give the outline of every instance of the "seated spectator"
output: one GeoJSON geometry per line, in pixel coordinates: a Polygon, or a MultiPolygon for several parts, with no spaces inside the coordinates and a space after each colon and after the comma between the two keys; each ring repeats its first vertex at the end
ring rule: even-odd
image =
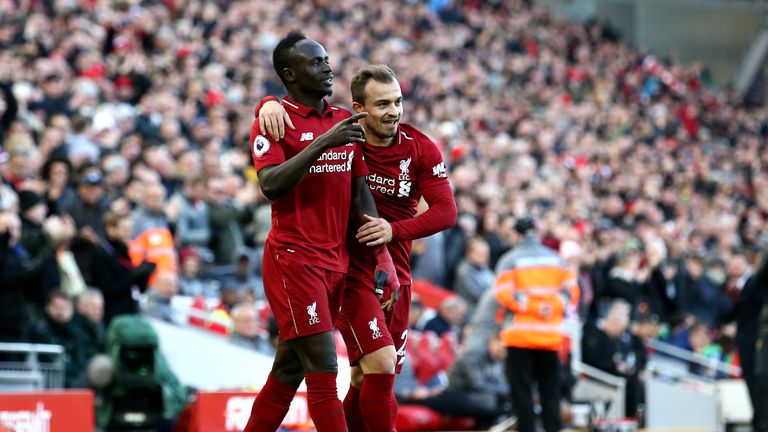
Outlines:
{"type": "Polygon", "coordinates": [[[193,177],[185,180],[183,189],[175,194],[171,199],[171,204],[175,203],[180,207],[179,212],[174,221],[176,228],[174,237],[178,246],[182,247],[193,246],[197,248],[206,248],[210,245],[211,229],[209,221],[208,206],[205,201],[206,183],[204,178],[200,177],[193,177]]]}
{"type": "Polygon", "coordinates": [[[76,299],[76,309],[72,320],[72,324],[73,331],[83,354],[83,358],[86,363],[97,354],[105,352],[106,330],[103,320],[104,312],[104,301],[102,293],[98,289],[88,288],[76,299]]]}
{"type": "Polygon", "coordinates": [[[139,312],[138,299],[140,294],[146,290],[149,277],[154,272],[156,265],[146,260],[137,265],[133,265],[128,253],[128,243],[133,230],[131,217],[127,215],[114,213],[108,213],[104,218],[104,225],[106,226],[107,242],[99,248],[94,256],[93,275],[93,286],[101,290],[104,296],[105,306],[105,323],[107,327],[114,317],[123,314],[134,314],[139,312]]]}
{"type": "Polygon", "coordinates": [[[42,180],[47,182],[47,186],[44,197],[48,210],[48,214],[61,214],[63,208],[76,199],[77,195],[71,185],[72,175],[72,168],[71,164],[67,159],[52,157],[45,162],[41,170],[41,174],[42,180]]]}
{"type": "Polygon", "coordinates": [[[172,298],[178,293],[178,275],[173,272],[163,271],[158,273],[153,284],[149,288],[146,294],[146,303],[144,312],[153,317],[171,323],[176,323],[178,319],[171,303],[172,298]]]}
{"type": "Polygon", "coordinates": [[[697,255],[691,255],[685,261],[684,269],[677,287],[680,291],[681,306],[684,311],[691,314],[696,320],[711,328],[720,323],[729,313],[733,306],[731,301],[722,289],[725,276],[724,264],[719,260],[711,260],[705,265],[704,259],[697,255]],[[723,268],[713,272],[718,265],[723,268]],[[713,278],[715,272],[720,276],[713,278]],[[714,280],[721,276],[723,280],[714,280]]]}
{"type": "Polygon", "coordinates": [[[420,279],[429,281],[438,286],[442,287],[446,287],[448,282],[448,271],[446,267],[446,255],[448,251],[445,246],[445,233],[439,232],[428,237],[414,240],[411,253],[411,271],[413,279],[420,279]]]}
{"type": "MultiPolygon", "coordinates": [[[[710,330],[707,325],[701,322],[697,322],[692,325],[688,331],[688,338],[686,346],[684,348],[697,356],[699,360],[711,361],[714,363],[718,363],[724,360],[724,354],[721,346],[714,344],[712,338],[710,330]]],[[[691,361],[688,367],[689,371],[694,374],[713,378],[718,376],[718,371],[708,365],[710,364],[705,365],[698,362],[691,361]]]]}
{"type": "MultiPolygon", "coordinates": [[[[461,350],[448,375],[448,386],[437,394],[421,399],[412,399],[411,403],[427,406],[443,415],[475,417],[478,421],[476,425],[477,429],[487,429],[496,423],[498,418],[511,412],[511,402],[509,396],[509,388],[504,369],[504,361],[506,357],[507,350],[497,335],[488,339],[487,344],[481,349],[473,348],[461,350]]],[[[414,397],[420,396],[417,392],[414,397]]]]}
{"type": "Polygon", "coordinates": [[[444,387],[447,383],[447,372],[453,364],[459,350],[456,335],[451,332],[446,332],[442,337],[438,337],[434,332],[428,331],[420,332],[410,328],[406,348],[408,359],[405,363],[412,362],[413,372],[417,381],[418,385],[431,389],[444,387]]]}
{"type": "Polygon", "coordinates": [[[482,295],[493,283],[495,279],[493,271],[489,268],[490,256],[490,249],[488,244],[483,238],[473,238],[468,244],[464,259],[460,262],[456,271],[454,283],[454,291],[465,300],[467,301],[469,311],[473,310],[482,295]]]}
{"type": "Polygon", "coordinates": [[[269,333],[264,327],[260,325],[258,315],[256,310],[252,304],[244,303],[238,303],[232,310],[233,330],[230,336],[230,341],[235,344],[270,356],[274,356],[275,350],[269,339],[269,333]]]}
{"type": "Polygon", "coordinates": [[[467,303],[459,296],[452,296],[445,299],[441,304],[437,315],[431,320],[426,323],[424,330],[426,332],[430,331],[435,333],[438,337],[442,337],[445,333],[452,332],[457,339],[461,333],[461,327],[467,314],[467,303]]]}
{"type": "Polygon", "coordinates": [[[129,179],[130,171],[130,167],[128,161],[119,154],[109,154],[102,158],[101,164],[104,174],[104,182],[105,192],[112,203],[124,197],[125,188],[129,179]]]}
{"type": "Polygon", "coordinates": [[[210,177],[207,182],[207,200],[209,219],[211,230],[211,241],[210,245],[217,265],[234,265],[236,252],[245,245],[241,225],[249,222],[252,215],[247,209],[236,203],[227,200],[225,193],[225,180],[221,177],[210,177]]]}
{"type": "Polygon", "coordinates": [[[690,315],[683,312],[678,312],[667,318],[669,324],[662,330],[660,336],[661,341],[683,349],[688,349],[688,335],[690,327],[695,323],[695,319],[690,315]]]}
{"type": "Polygon", "coordinates": [[[200,296],[207,298],[218,298],[220,295],[220,282],[202,277],[201,266],[202,258],[194,247],[185,247],[179,253],[180,270],[179,281],[179,292],[183,295],[195,297],[200,296]]]}
{"type": "Polygon", "coordinates": [[[166,194],[165,189],[161,183],[150,183],[145,185],[145,189],[143,198],[142,205],[133,212],[133,228],[132,239],[136,238],[149,229],[155,228],[170,229],[167,216],[165,211],[166,203],[166,194]]]}
{"type": "Polygon", "coordinates": [[[245,290],[241,287],[237,285],[226,285],[222,287],[219,302],[214,308],[208,308],[206,300],[200,297],[196,298],[192,306],[192,310],[195,311],[189,318],[189,324],[202,327],[217,333],[227,335],[231,333],[233,325],[231,312],[233,307],[245,300],[245,290]]]}
{"type": "Polygon", "coordinates": [[[611,303],[604,319],[596,325],[588,323],[584,328],[584,332],[582,340],[582,358],[584,363],[616,376],[620,376],[626,379],[625,415],[632,417],[636,416],[638,404],[643,400],[643,388],[639,373],[644,369],[646,361],[645,348],[642,341],[628,332],[630,320],[630,306],[626,301],[618,299],[611,303]]]}
{"type": "Polygon", "coordinates": [[[631,326],[631,333],[647,346],[648,342],[659,337],[660,331],[659,320],[657,316],[653,314],[646,314],[638,317],[631,326]]]}
{"type": "Polygon", "coordinates": [[[65,386],[70,387],[81,387],[85,386],[84,372],[87,361],[83,347],[77,337],[72,324],[73,310],[72,300],[62,291],[56,290],[51,293],[45,307],[45,315],[33,325],[30,334],[30,339],[32,343],[61,345],[65,351],[65,386]]]}
{"type": "Polygon", "coordinates": [[[253,269],[251,256],[249,251],[244,249],[238,252],[234,272],[231,276],[225,277],[222,283],[224,285],[232,286],[236,285],[253,294],[254,300],[260,301],[266,299],[264,291],[264,285],[262,277],[256,274],[253,269]]]}
{"type": "Polygon", "coordinates": [[[430,344],[431,341],[435,341],[434,333],[430,333],[426,338],[419,328],[419,320],[423,314],[423,305],[414,297],[409,313],[409,329],[406,350],[407,355],[401,371],[395,382],[393,391],[399,403],[408,403],[415,400],[420,400],[436,395],[444,389],[447,379],[444,372],[450,367],[455,357],[452,352],[442,351],[440,353],[449,355],[437,355],[433,350],[437,344],[430,344]],[[425,349],[420,349],[423,340],[425,349]]]}

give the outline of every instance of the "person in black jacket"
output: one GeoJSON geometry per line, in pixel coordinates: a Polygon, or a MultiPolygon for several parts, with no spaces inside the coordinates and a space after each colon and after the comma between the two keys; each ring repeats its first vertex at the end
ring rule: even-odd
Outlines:
{"type": "Polygon", "coordinates": [[[32,190],[23,190],[18,193],[21,224],[22,228],[21,232],[20,243],[31,257],[36,257],[42,254],[48,255],[41,269],[41,273],[37,283],[29,286],[26,292],[27,299],[35,306],[38,316],[42,316],[42,312],[49,295],[52,291],[60,286],[58,267],[54,256],[54,244],[53,239],[44,226],[47,210],[44,200],[32,190]]]}
{"type": "Polygon", "coordinates": [[[26,283],[34,277],[31,270],[24,265],[25,258],[17,247],[21,232],[21,223],[17,215],[11,212],[2,212],[0,216],[0,341],[18,342],[27,340],[26,331],[28,318],[26,313],[27,305],[24,294],[26,283]]]}
{"type": "Polygon", "coordinates": [[[0,92],[2,92],[2,102],[3,107],[0,107],[0,147],[3,144],[6,132],[10,130],[11,126],[16,119],[18,112],[18,103],[12,90],[13,84],[12,82],[4,82],[0,84],[0,92]]]}
{"type": "Polygon", "coordinates": [[[765,301],[768,294],[768,254],[766,254],[756,272],[745,284],[733,308],[726,321],[737,321],[737,330],[735,344],[739,353],[742,370],[742,375],[747,385],[754,410],[753,429],[762,432],[768,430],[768,411],[768,389],[766,377],[768,370],[757,370],[757,358],[759,354],[757,350],[758,338],[761,332],[761,324],[761,312],[765,315],[765,301]],[[762,383],[759,379],[762,374],[762,383]]]}
{"type": "Polygon", "coordinates": [[[43,268],[53,259],[53,249],[46,249],[34,256],[30,255],[20,243],[21,233],[21,222],[17,214],[13,212],[0,212],[0,341],[27,341],[27,328],[30,323],[30,306],[26,299],[27,291],[39,285],[43,268]]]}
{"type": "Polygon", "coordinates": [[[89,288],[79,295],[76,302],[76,309],[72,319],[72,328],[86,362],[89,361],[97,354],[105,352],[106,334],[106,330],[103,322],[104,308],[104,302],[102,292],[96,289],[89,288]]]}
{"type": "Polygon", "coordinates": [[[80,344],[72,325],[73,309],[72,301],[62,290],[56,290],[50,293],[49,298],[45,306],[45,315],[32,326],[30,333],[30,341],[34,343],[59,345],[64,348],[65,356],[65,386],[70,388],[77,387],[84,387],[86,384],[84,372],[87,359],[85,357],[82,344],[80,344]]]}
{"type": "Polygon", "coordinates": [[[636,414],[638,405],[643,398],[642,391],[642,385],[639,373],[644,369],[646,361],[645,349],[642,340],[628,332],[629,327],[631,307],[624,299],[616,299],[610,304],[604,319],[598,323],[589,322],[585,325],[582,340],[582,357],[584,363],[616,376],[626,378],[626,389],[625,408],[627,416],[632,417],[636,414]]]}
{"type": "Polygon", "coordinates": [[[107,236],[107,242],[103,243],[93,257],[92,284],[103,292],[105,305],[104,320],[107,327],[115,316],[123,314],[134,314],[139,312],[138,296],[146,290],[148,278],[156,268],[155,264],[145,261],[137,266],[133,265],[128,254],[128,245],[132,232],[132,223],[130,216],[111,212],[104,217],[104,224],[107,236]]]}

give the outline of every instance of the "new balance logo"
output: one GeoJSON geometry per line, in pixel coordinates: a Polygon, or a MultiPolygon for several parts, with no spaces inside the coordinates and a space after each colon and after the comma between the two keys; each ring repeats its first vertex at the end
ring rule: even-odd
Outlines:
{"type": "Polygon", "coordinates": [[[382,337],[382,335],[378,326],[376,317],[374,317],[368,324],[372,332],[372,339],[376,340],[377,339],[382,337]]]}
{"type": "Polygon", "coordinates": [[[300,141],[300,142],[309,141],[313,141],[314,139],[314,137],[313,132],[304,132],[301,134],[300,141]]]}

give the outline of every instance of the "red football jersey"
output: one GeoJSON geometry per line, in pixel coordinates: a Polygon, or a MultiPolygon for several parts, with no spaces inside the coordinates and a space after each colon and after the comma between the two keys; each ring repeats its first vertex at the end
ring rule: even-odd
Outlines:
{"type": "MultiPolygon", "coordinates": [[[[272,201],[272,226],[267,239],[274,247],[293,254],[296,260],[334,271],[343,272],[347,270],[348,256],[345,244],[350,210],[353,177],[364,176],[367,171],[360,146],[350,143],[345,146],[329,149],[321,155],[300,183],[281,197],[272,201]]],[[[296,129],[286,128],[286,136],[280,142],[260,134],[257,117],[253,124],[250,136],[255,169],[259,171],[263,168],[281,163],[293,157],[337,123],[351,115],[348,111],[327,104],[323,113],[302,105],[285,97],[282,102],[296,129]]]]}
{"type": "MultiPolygon", "coordinates": [[[[455,224],[456,207],[447,177],[447,171],[439,149],[427,136],[408,124],[400,124],[394,144],[388,147],[375,147],[366,143],[362,145],[366,165],[369,171],[367,181],[376,203],[379,217],[386,219],[393,227],[393,239],[388,245],[401,284],[410,284],[410,260],[411,240],[430,235],[455,224]],[[430,206],[430,210],[413,220],[419,200],[423,195],[430,206]]],[[[350,256],[349,275],[365,283],[372,281],[375,262],[369,248],[361,244],[353,237],[349,241],[350,256]]]]}

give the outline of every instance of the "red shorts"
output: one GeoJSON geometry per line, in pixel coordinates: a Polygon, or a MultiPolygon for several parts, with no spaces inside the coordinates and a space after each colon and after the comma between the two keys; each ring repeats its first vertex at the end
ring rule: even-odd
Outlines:
{"type": "Polygon", "coordinates": [[[333,330],[338,313],[344,288],[344,274],[293,260],[290,252],[284,249],[272,247],[268,241],[264,246],[263,275],[265,294],[277,322],[280,336],[285,340],[321,333],[333,330]]]}
{"type": "Polygon", "coordinates": [[[347,278],[342,304],[342,308],[337,321],[337,326],[343,337],[347,348],[350,364],[354,366],[365,355],[389,345],[394,345],[397,352],[396,372],[399,373],[405,360],[408,331],[411,290],[410,285],[403,285],[400,289],[400,296],[391,311],[385,314],[381,308],[381,304],[373,292],[372,283],[368,285],[351,278],[347,278]]]}

